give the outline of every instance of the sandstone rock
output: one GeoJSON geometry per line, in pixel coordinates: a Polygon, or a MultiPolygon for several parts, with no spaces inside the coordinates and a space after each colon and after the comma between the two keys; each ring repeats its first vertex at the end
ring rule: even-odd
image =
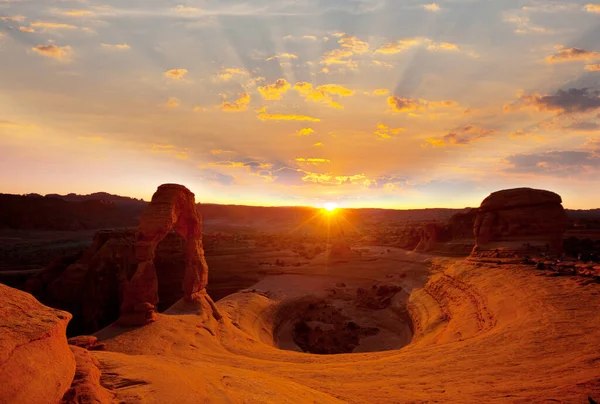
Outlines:
{"type": "Polygon", "coordinates": [[[467,212],[454,214],[448,221],[448,225],[451,235],[452,239],[473,238],[473,229],[475,221],[478,211],[478,209],[471,209],[467,212]]]}
{"type": "Polygon", "coordinates": [[[31,295],[0,284],[0,403],[17,403],[38,404],[58,403],[71,384],[75,371],[75,360],[68,346],[65,333],[67,324],[71,318],[71,314],[43,306],[31,295]]]}
{"type": "Polygon", "coordinates": [[[76,362],[76,369],[74,378],[70,388],[64,395],[60,404],[78,404],[82,403],[109,404],[113,402],[114,393],[103,387],[100,383],[100,379],[101,373],[99,367],[100,365],[97,359],[86,350],[77,346],[71,346],[70,348],[74,355],[76,362]]]}
{"type": "Polygon", "coordinates": [[[135,257],[138,262],[137,269],[129,281],[125,284],[121,301],[121,312],[120,323],[128,325],[143,325],[156,319],[156,313],[155,308],[159,300],[158,289],[158,280],[154,261],[158,244],[172,229],[185,240],[186,264],[183,285],[184,299],[193,300],[198,297],[199,292],[204,290],[208,281],[208,267],[204,258],[204,252],[202,246],[202,235],[201,218],[196,208],[194,194],[183,186],[174,184],[164,184],[159,187],[140,219],[139,231],[135,247],[135,257]],[[141,304],[146,304],[147,311],[140,312],[135,310],[141,304]]]}
{"type": "Polygon", "coordinates": [[[347,241],[343,237],[339,237],[335,240],[334,240],[330,249],[328,256],[328,261],[331,263],[338,263],[347,262],[353,259],[357,258],[357,254],[351,249],[347,241]]]}
{"type": "Polygon", "coordinates": [[[94,346],[98,343],[98,338],[94,336],[78,336],[70,338],[67,341],[69,345],[71,345],[79,347],[84,349],[88,349],[94,346]]]}
{"type": "Polygon", "coordinates": [[[421,251],[425,252],[432,251],[435,247],[439,240],[442,229],[437,224],[433,223],[428,223],[419,229],[420,240],[416,247],[415,246],[415,251],[421,251]]]}
{"type": "Polygon", "coordinates": [[[549,191],[539,190],[528,188],[519,188],[494,192],[483,201],[477,215],[474,226],[474,234],[476,238],[476,244],[471,255],[477,256],[496,257],[512,257],[528,253],[543,252],[547,254],[559,254],[562,250],[562,237],[566,229],[567,219],[565,212],[561,204],[560,196],[549,191]]]}

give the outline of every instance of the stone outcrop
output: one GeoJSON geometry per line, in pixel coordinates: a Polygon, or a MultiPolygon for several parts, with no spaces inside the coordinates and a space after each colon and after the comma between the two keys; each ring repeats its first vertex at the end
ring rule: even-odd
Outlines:
{"type": "Polygon", "coordinates": [[[562,250],[562,238],[567,226],[567,217],[562,205],[561,197],[553,192],[528,188],[518,188],[494,192],[483,201],[478,211],[473,229],[476,240],[472,255],[499,258],[510,258],[524,254],[535,252],[550,254],[559,254],[562,250]]]}
{"type": "Polygon", "coordinates": [[[441,226],[435,223],[429,223],[418,229],[420,238],[419,242],[415,248],[415,251],[428,252],[434,250],[440,238],[440,234],[442,230],[441,226]]]}
{"type": "Polygon", "coordinates": [[[467,212],[463,213],[457,213],[450,217],[448,221],[448,225],[450,233],[451,239],[463,239],[468,238],[472,239],[474,237],[473,232],[474,225],[476,217],[477,217],[478,209],[471,209],[467,212]]]}
{"type": "Polygon", "coordinates": [[[66,327],[72,316],[68,313],[43,306],[31,295],[0,284],[0,403],[17,403],[38,404],[58,403],[71,384],[75,371],[75,360],[66,340],[66,327]]]}
{"type": "Polygon", "coordinates": [[[202,297],[208,281],[208,267],[204,258],[202,243],[202,231],[201,218],[196,208],[194,194],[183,186],[174,184],[164,184],[159,187],[140,219],[139,231],[135,245],[135,258],[137,262],[137,269],[131,278],[125,285],[122,296],[119,323],[126,325],[142,325],[154,321],[157,315],[158,291],[158,279],[154,262],[158,244],[172,229],[185,240],[186,262],[183,284],[184,298],[189,301],[202,297]]]}
{"type": "Polygon", "coordinates": [[[76,360],[76,370],[72,384],[61,400],[59,404],[78,404],[83,403],[108,404],[113,403],[114,393],[103,387],[100,383],[101,374],[99,361],[85,349],[80,347],[71,345],[70,348],[76,360]]]}
{"type": "Polygon", "coordinates": [[[328,255],[328,261],[331,263],[340,263],[347,262],[359,256],[351,249],[346,239],[342,237],[338,237],[338,238],[334,240],[330,248],[328,255]]]}

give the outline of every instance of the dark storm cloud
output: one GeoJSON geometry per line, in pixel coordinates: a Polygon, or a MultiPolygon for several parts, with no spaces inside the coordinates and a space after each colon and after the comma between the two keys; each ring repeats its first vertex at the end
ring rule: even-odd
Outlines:
{"type": "Polygon", "coordinates": [[[591,112],[600,109],[600,91],[586,88],[573,88],[566,90],[558,90],[556,94],[550,95],[535,94],[531,95],[526,94],[521,96],[518,102],[504,106],[505,112],[511,112],[523,109],[528,107],[532,107],[540,111],[547,111],[567,114],[591,112]]]}

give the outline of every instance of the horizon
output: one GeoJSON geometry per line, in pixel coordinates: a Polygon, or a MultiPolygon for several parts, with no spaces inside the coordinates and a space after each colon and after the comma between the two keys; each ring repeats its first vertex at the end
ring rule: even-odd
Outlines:
{"type": "MultiPolygon", "coordinates": [[[[393,210],[412,210],[443,209],[454,210],[477,209],[481,202],[474,205],[469,205],[461,207],[434,206],[424,207],[413,207],[405,208],[385,207],[363,206],[350,206],[336,205],[334,210],[353,209],[370,209],[393,210]]],[[[223,203],[208,201],[200,201],[196,200],[196,204],[207,204],[223,206],[238,206],[242,207],[246,206],[251,207],[276,208],[282,207],[299,208],[328,209],[324,205],[320,206],[312,205],[268,205],[236,203],[223,203]]],[[[89,196],[98,193],[105,193],[114,196],[133,199],[148,203],[150,202],[151,197],[147,199],[143,198],[138,198],[126,195],[115,194],[107,191],[96,191],[86,194],[79,194],[71,192],[62,194],[54,192],[44,194],[33,192],[18,194],[7,194],[10,195],[23,196],[38,195],[44,197],[55,195],[61,197],[70,195],[83,196],[89,196]]],[[[572,208],[565,206],[563,201],[564,210],[598,210],[600,207],[584,208],[572,208]]],[[[197,195],[192,191],[198,200],[197,195]]]]}
{"type": "Polygon", "coordinates": [[[188,1],[9,1],[0,2],[0,86],[0,170],[6,174],[0,184],[1,193],[91,193],[97,190],[149,200],[158,183],[180,183],[193,190],[200,202],[254,206],[321,206],[331,202],[347,208],[415,209],[476,206],[493,191],[524,186],[557,192],[570,209],[594,209],[600,197],[600,5],[586,1],[555,2],[511,0],[500,3],[463,0],[389,2],[384,0],[313,0],[305,2],[188,1]]]}

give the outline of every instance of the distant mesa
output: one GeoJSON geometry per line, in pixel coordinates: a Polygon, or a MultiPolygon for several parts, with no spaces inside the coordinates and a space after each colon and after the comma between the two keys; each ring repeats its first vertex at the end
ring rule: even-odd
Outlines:
{"type": "Polygon", "coordinates": [[[479,257],[512,258],[521,253],[542,253],[556,255],[562,253],[562,239],[567,227],[567,218],[560,195],[549,191],[527,188],[517,188],[495,192],[485,198],[478,210],[473,229],[476,241],[472,256],[479,257]]]}

